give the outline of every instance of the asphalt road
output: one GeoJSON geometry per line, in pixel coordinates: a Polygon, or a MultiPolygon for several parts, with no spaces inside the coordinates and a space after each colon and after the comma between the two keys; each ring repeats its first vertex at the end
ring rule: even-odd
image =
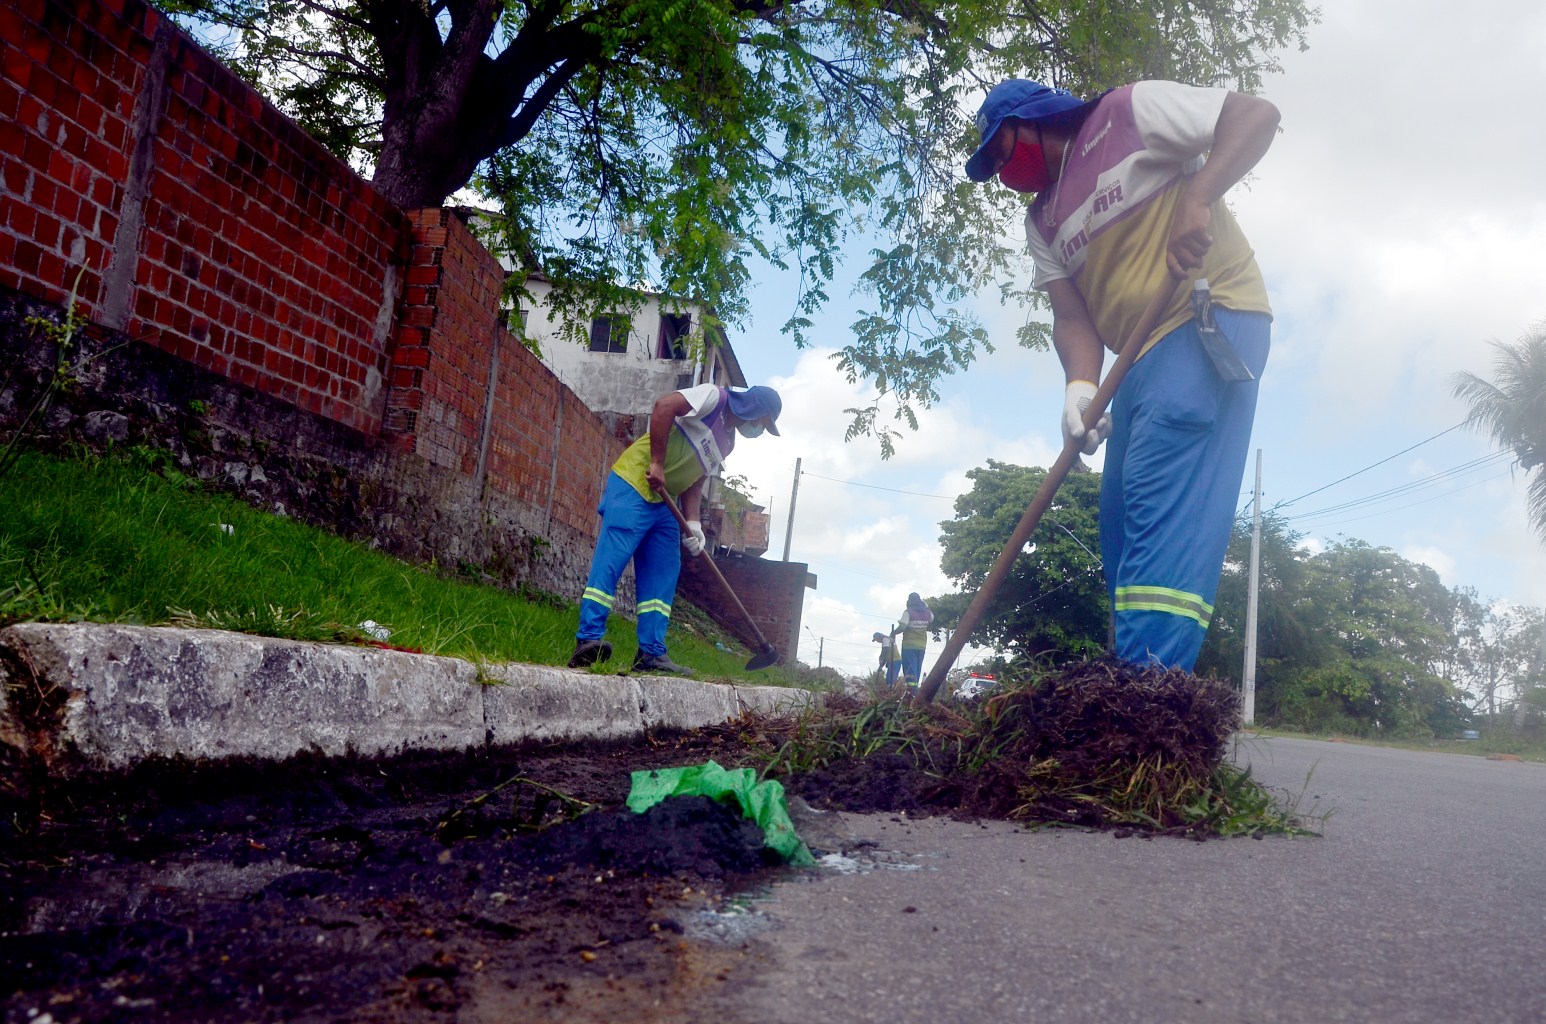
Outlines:
{"type": "Polygon", "coordinates": [[[703,1013],[720,1024],[810,1021],[951,1024],[1047,1022],[1546,1022],[1546,765],[1302,740],[1244,740],[1238,754],[1266,785],[1301,796],[1301,808],[1332,812],[1321,837],[1199,842],[1068,831],[1026,832],[1007,825],[846,815],[824,815],[817,842],[875,840],[859,873],[822,872],[776,887],[721,944],[736,966],[703,1013]]]}

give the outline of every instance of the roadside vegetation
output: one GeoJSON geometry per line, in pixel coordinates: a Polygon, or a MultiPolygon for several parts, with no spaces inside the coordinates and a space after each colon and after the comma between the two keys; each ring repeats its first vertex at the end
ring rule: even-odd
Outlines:
{"type": "Polygon", "coordinates": [[[956,814],[1019,821],[1044,827],[1094,827],[1200,838],[1316,834],[1331,812],[1304,801],[1305,793],[1268,791],[1230,756],[1238,739],[1238,698],[1229,683],[1176,670],[1142,669],[1104,658],[1069,666],[1012,673],[984,697],[913,708],[906,699],[884,698],[871,702],[829,697],[824,708],[793,718],[758,723],[757,738],[768,752],[766,774],[798,777],[789,784],[813,803],[837,809],[956,814]]]}
{"type": "MultiPolygon", "coordinates": [[[[1546,750],[1546,626],[1540,608],[1487,598],[1468,587],[1447,587],[1432,567],[1406,559],[1393,550],[1345,537],[1313,550],[1286,515],[1269,510],[1262,519],[1255,697],[1256,722],[1268,727],[1420,745],[1462,739],[1473,730],[1509,754],[1521,747],[1546,750]]],[[[1030,670],[1039,662],[1079,661],[1105,650],[1109,609],[1098,552],[1099,473],[1072,473],[978,626],[979,634],[1003,655],[981,667],[1000,677],[1007,668],[1030,670]]],[[[942,524],[943,568],[959,591],[929,598],[937,628],[946,629],[959,619],[1043,478],[1044,470],[991,461],[967,474],[972,488],[957,499],[954,518],[942,524]]],[[[1220,582],[1212,624],[1196,668],[1198,674],[1238,679],[1244,656],[1251,523],[1243,516],[1236,524],[1220,582]]]]}
{"type": "MultiPolygon", "coordinates": [[[[136,449],[61,459],[22,449],[0,481],[0,626],[27,620],[203,626],[311,641],[378,643],[477,661],[564,665],[573,649],[578,603],[557,594],[492,587],[476,579],[477,567],[415,566],[313,527],[254,508],[181,473],[161,453],[136,449]]],[[[743,669],[750,652],[680,598],[674,605],[669,640],[674,658],[697,669],[701,678],[746,680],[775,685],[812,685],[787,666],[747,674],[743,669]]],[[[632,622],[616,616],[608,627],[615,658],[597,672],[626,670],[636,650],[632,622]]]]}

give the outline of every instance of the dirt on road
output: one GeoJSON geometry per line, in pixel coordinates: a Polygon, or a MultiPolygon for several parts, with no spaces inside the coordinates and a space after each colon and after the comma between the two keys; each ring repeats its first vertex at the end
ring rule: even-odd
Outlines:
{"type": "Polygon", "coordinates": [[[15,808],[0,828],[0,1013],[8,1024],[84,1021],[586,1021],[676,1019],[702,987],[723,984],[725,964],[700,962],[683,934],[690,919],[773,870],[759,827],[706,798],[675,798],[639,816],[622,807],[633,770],[716,760],[731,767],[750,756],[731,728],[605,747],[569,747],[348,761],[300,759],[281,766],[226,764],[216,769],[164,764],[50,793],[30,814],[15,808]],[[555,828],[532,830],[580,808],[582,801],[595,809],[555,828]]]}
{"type": "Polygon", "coordinates": [[[283,763],[148,764],[128,773],[39,786],[0,809],[0,1018],[7,1024],[201,1021],[712,1022],[739,965],[735,944],[706,945],[690,937],[729,897],[795,874],[766,850],[761,829],[722,804],[703,798],[674,798],[638,815],[624,807],[634,771],[716,761],[724,767],[765,766],[783,749],[778,771],[791,795],[818,808],[1104,824],[1099,804],[1069,795],[1069,773],[1104,780],[1118,766],[1173,762],[1201,772],[1217,762],[1234,719],[1232,691],[1179,673],[1137,675],[1094,664],[988,700],[972,714],[937,705],[910,719],[882,706],[832,697],[821,721],[747,718],[715,728],[607,746],[564,746],[350,759],[299,758],[283,763]]]}

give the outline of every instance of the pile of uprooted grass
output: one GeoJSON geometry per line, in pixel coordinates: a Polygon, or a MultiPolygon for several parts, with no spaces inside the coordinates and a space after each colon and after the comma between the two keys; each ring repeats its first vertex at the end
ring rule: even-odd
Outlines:
{"type": "Polygon", "coordinates": [[[778,748],[768,773],[787,776],[785,786],[817,805],[848,810],[921,811],[1095,827],[1125,827],[1202,836],[1308,831],[1305,823],[1224,756],[1239,722],[1238,697],[1228,684],[1177,670],[1140,669],[1108,658],[1010,680],[986,698],[913,709],[900,699],[867,703],[833,697],[824,708],[769,729],[778,748]]]}

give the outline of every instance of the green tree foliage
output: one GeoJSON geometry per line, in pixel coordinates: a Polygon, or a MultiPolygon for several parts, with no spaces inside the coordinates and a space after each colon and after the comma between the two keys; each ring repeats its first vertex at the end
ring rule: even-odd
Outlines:
{"type": "MultiPolygon", "coordinates": [[[[1319,639],[1305,622],[1298,598],[1305,592],[1308,569],[1304,552],[1299,549],[1304,535],[1291,530],[1281,516],[1269,511],[1263,514],[1259,555],[1259,590],[1257,634],[1257,673],[1258,705],[1262,703],[1261,691],[1288,666],[1314,660],[1319,639]]],[[[1251,542],[1249,518],[1236,521],[1221,575],[1212,623],[1196,667],[1197,674],[1238,678],[1243,666],[1251,542]]]]}
{"type": "MultiPolygon", "coordinates": [[[[1457,670],[1464,629],[1465,595],[1445,588],[1433,569],[1357,540],[1344,540],[1313,556],[1298,546],[1302,538],[1269,514],[1263,519],[1262,568],[1258,605],[1257,714],[1261,721],[1321,731],[1412,736],[1450,735],[1467,719],[1457,670]]],[[[1197,668],[1237,678],[1242,666],[1250,525],[1241,521],[1235,530],[1219,591],[1213,628],[1197,668]]]]}
{"type": "Polygon", "coordinates": [[[1456,374],[1453,393],[1471,404],[1469,424],[1486,430],[1500,446],[1513,449],[1519,465],[1529,477],[1527,503],[1531,519],[1542,538],[1546,539],[1546,466],[1546,324],[1542,324],[1514,344],[1495,344],[1498,354],[1494,364],[1494,380],[1490,382],[1470,373],[1456,374]]]}
{"type": "Polygon", "coordinates": [[[1489,721],[1497,721],[1506,714],[1509,704],[1527,699],[1532,690],[1546,683],[1543,649],[1546,645],[1546,626],[1541,609],[1501,603],[1488,604],[1475,599],[1474,592],[1466,591],[1464,630],[1456,634],[1459,641],[1454,677],[1466,692],[1472,707],[1489,721]]]}
{"type": "MultiPolygon", "coordinates": [[[[1086,656],[1100,655],[1106,644],[1109,605],[1099,559],[1098,514],[1100,475],[1076,470],[1065,479],[1054,501],[1009,572],[974,633],[974,639],[1026,659],[1051,654],[1086,656]]],[[[979,589],[1047,473],[1041,468],[1030,469],[991,460],[985,466],[968,472],[973,488],[956,500],[954,519],[941,524],[942,569],[964,592],[930,599],[937,626],[946,627],[957,621],[979,589]]]]}
{"type": "Polygon", "coordinates": [[[1424,735],[1453,732],[1465,715],[1456,688],[1435,673],[1447,638],[1441,628],[1449,595],[1432,568],[1402,558],[1386,548],[1374,548],[1360,541],[1342,541],[1311,559],[1303,610],[1314,631],[1324,639],[1334,639],[1333,655],[1303,674],[1299,691],[1292,696],[1325,707],[1339,700],[1345,712],[1371,730],[1396,735],[1424,735]]]}
{"type": "MultiPolygon", "coordinates": [[[[1301,45],[1315,14],[1300,0],[1139,0],[1129,4],[1060,0],[1023,6],[976,0],[217,0],[160,0],[163,5],[336,153],[372,171],[377,189],[403,207],[437,205],[468,184],[501,209],[496,246],[555,282],[555,302],[579,321],[632,304],[622,284],[650,280],[659,290],[705,303],[731,322],[743,316],[755,261],[797,270],[801,291],[783,329],[799,346],[810,343],[811,316],[825,305],[844,252],[856,243],[870,246],[851,338],[836,342],[841,370],[874,383],[876,405],[856,410],[850,437],[872,431],[888,454],[894,431],[877,420],[880,397],[893,396],[898,420],[915,426],[915,407],[932,404],[940,377],[965,368],[991,342],[965,300],[996,283],[1006,301],[1026,302],[1024,257],[1011,240],[1025,200],[1001,188],[967,184],[961,165],[976,140],[971,118],[987,87],[1008,76],[1034,77],[1087,93],[1146,76],[1254,90],[1285,46],[1301,45]]],[[[1027,320],[1018,341],[1045,348],[1046,326],[1027,320]]]]}

